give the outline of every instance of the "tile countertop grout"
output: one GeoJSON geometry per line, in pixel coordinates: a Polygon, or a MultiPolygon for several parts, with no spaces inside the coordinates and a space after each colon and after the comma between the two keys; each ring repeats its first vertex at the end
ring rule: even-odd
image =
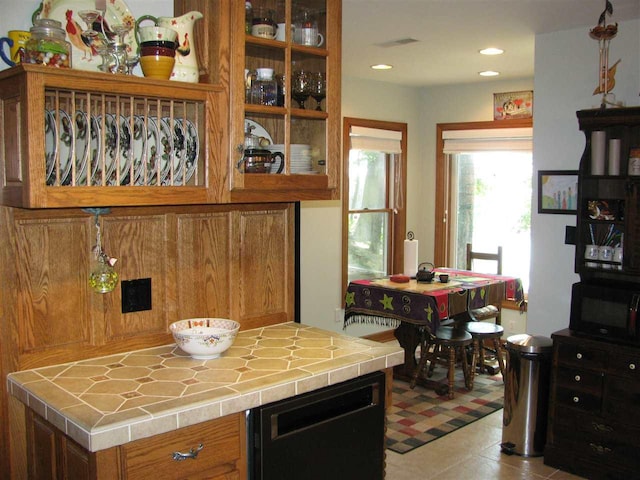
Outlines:
{"type": "Polygon", "coordinates": [[[318,389],[400,364],[404,361],[404,350],[395,344],[384,344],[291,322],[239,332],[232,347],[219,358],[210,360],[194,360],[173,344],[44,367],[8,374],[8,392],[87,449],[94,452],[221,417],[318,389]]]}

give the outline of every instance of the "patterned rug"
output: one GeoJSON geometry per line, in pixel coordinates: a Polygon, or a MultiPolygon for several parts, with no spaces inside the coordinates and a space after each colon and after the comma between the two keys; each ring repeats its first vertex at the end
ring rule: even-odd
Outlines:
{"type": "MultiPolygon", "coordinates": [[[[411,390],[408,383],[393,379],[393,404],[387,414],[387,448],[395,452],[403,454],[465,426],[503,407],[504,384],[501,373],[491,376],[484,374],[475,376],[473,391],[466,391],[461,371],[456,376],[454,400],[449,400],[447,396],[439,396],[434,390],[418,386],[411,390]]],[[[436,381],[442,381],[436,370],[432,379],[436,381]]]]}

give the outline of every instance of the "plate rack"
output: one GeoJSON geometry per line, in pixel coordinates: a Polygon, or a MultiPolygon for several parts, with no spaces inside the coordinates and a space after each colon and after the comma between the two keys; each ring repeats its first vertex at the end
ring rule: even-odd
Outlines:
{"type": "Polygon", "coordinates": [[[46,186],[97,186],[101,187],[122,186],[196,186],[204,184],[204,169],[199,152],[204,150],[203,142],[204,106],[202,102],[126,95],[119,95],[46,88],[44,117],[46,186]]]}
{"type": "Polygon", "coordinates": [[[49,208],[142,205],[175,205],[221,203],[227,202],[226,172],[219,167],[226,164],[227,155],[224,143],[227,117],[226,95],[222,86],[150,79],[128,75],[116,75],[50,68],[37,65],[21,65],[0,72],[0,129],[5,147],[0,149],[0,204],[25,208],[49,208]]]}

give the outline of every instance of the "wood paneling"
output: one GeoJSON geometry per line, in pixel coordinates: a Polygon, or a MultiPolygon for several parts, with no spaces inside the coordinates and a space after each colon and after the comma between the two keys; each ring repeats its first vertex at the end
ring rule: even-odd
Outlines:
{"type": "Polygon", "coordinates": [[[77,218],[71,219],[25,219],[16,222],[16,261],[20,287],[17,292],[18,296],[17,304],[21,318],[18,327],[20,339],[20,348],[23,353],[29,353],[43,349],[61,347],[73,348],[91,343],[91,316],[89,304],[90,300],[86,294],[89,269],[89,230],[87,222],[77,218]]]}
{"type": "Polygon", "coordinates": [[[266,315],[271,317],[273,323],[280,322],[285,314],[293,315],[293,308],[290,302],[293,289],[291,272],[287,272],[287,267],[293,265],[293,251],[291,242],[282,240],[292,237],[292,219],[280,210],[265,210],[263,211],[243,212],[239,214],[238,264],[240,268],[238,291],[240,306],[239,317],[241,321],[249,321],[257,327],[256,318],[266,315]]]}
{"type": "Polygon", "coordinates": [[[118,259],[116,266],[120,282],[112,293],[104,295],[105,319],[105,341],[109,342],[132,336],[165,333],[168,325],[166,316],[167,308],[166,294],[168,285],[166,272],[168,256],[166,239],[174,236],[168,227],[166,215],[114,217],[107,215],[102,217],[103,247],[106,253],[118,259]],[[152,289],[152,310],[122,314],[121,310],[122,299],[121,288],[122,280],[136,280],[150,277],[152,289]]]}
{"type": "Polygon", "coordinates": [[[182,318],[202,317],[205,311],[211,316],[227,318],[231,316],[231,304],[228,300],[233,293],[231,269],[232,247],[231,238],[232,216],[226,212],[210,214],[181,214],[177,218],[176,267],[177,304],[179,304],[182,318]]]}
{"type": "MultiPolygon", "coordinates": [[[[0,346],[1,372],[0,422],[3,434],[0,440],[0,467],[7,471],[11,468],[13,478],[27,478],[23,405],[6,394],[6,373],[171,343],[168,324],[181,318],[210,316],[236,319],[244,329],[294,320],[294,208],[293,204],[275,204],[116,208],[100,218],[103,249],[118,260],[115,267],[120,280],[152,278],[152,309],[147,311],[122,314],[120,283],[112,293],[98,295],[87,285],[96,238],[95,217],[79,209],[29,210],[0,207],[0,346]]],[[[85,468],[81,462],[74,467],[85,468]]]]}

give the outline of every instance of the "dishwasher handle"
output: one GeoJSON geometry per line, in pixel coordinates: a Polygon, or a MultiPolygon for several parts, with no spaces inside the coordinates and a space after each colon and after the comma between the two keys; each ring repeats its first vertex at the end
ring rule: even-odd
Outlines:
{"type": "Polygon", "coordinates": [[[270,420],[271,440],[322,424],[365,409],[375,407],[381,403],[381,383],[372,383],[349,391],[343,392],[301,405],[271,413],[270,420]]]}

